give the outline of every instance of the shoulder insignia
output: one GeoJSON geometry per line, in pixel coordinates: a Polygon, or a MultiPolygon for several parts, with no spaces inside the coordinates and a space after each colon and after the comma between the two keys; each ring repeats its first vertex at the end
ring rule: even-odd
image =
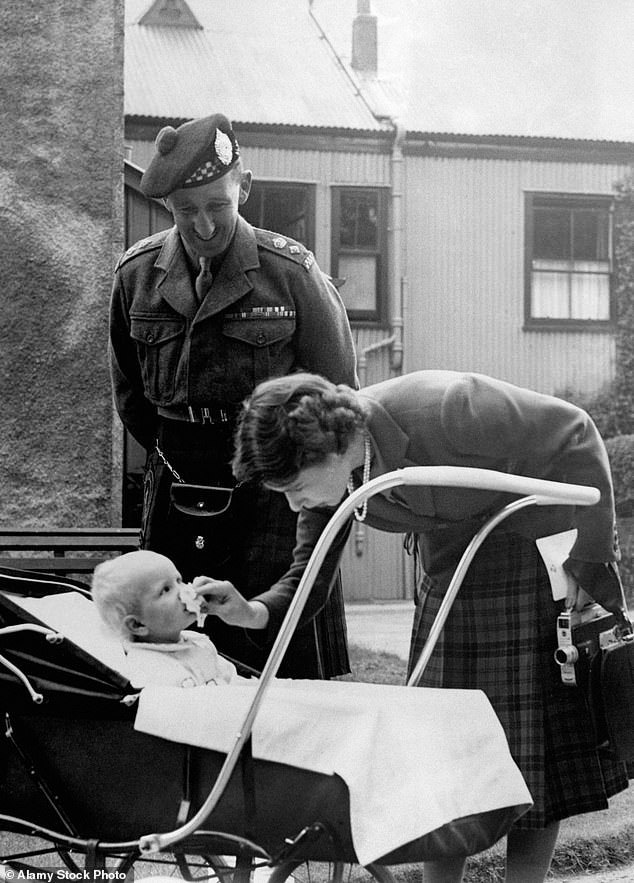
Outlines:
{"type": "Polygon", "coordinates": [[[254,228],[258,246],[268,250],[282,257],[289,259],[302,266],[308,271],[315,261],[314,255],[302,244],[285,236],[266,230],[254,228]]]}
{"type": "Polygon", "coordinates": [[[169,230],[161,231],[138,241],[131,246],[120,258],[115,269],[117,269],[132,258],[140,254],[153,250],[161,248],[164,242],[165,237],[169,230]]]}

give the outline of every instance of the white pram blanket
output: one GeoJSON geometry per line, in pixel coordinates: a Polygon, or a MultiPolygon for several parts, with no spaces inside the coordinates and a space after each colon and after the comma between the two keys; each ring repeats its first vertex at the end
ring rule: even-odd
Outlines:
{"type": "MultiPolygon", "coordinates": [[[[455,819],[499,808],[531,803],[531,796],[518,769],[510,755],[503,730],[487,698],[479,691],[409,688],[347,682],[275,681],[266,693],[253,727],[253,757],[340,776],[349,789],[352,840],[360,863],[367,864],[455,819]]],[[[256,688],[257,683],[188,689],[147,687],[141,694],[135,729],[170,740],[225,752],[232,748],[256,688]]]]}

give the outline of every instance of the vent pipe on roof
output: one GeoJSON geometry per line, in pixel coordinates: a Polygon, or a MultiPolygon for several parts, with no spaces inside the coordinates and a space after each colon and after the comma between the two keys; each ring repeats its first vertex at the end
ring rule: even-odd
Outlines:
{"type": "Polygon", "coordinates": [[[351,66],[357,71],[377,74],[378,66],[378,52],[377,17],[371,13],[371,5],[370,0],[357,0],[357,12],[352,25],[352,49],[351,66]]]}

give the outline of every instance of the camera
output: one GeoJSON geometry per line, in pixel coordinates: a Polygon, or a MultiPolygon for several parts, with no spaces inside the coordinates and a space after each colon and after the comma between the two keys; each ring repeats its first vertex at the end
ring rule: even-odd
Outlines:
{"type": "Polygon", "coordinates": [[[559,664],[562,682],[569,686],[586,685],[590,674],[590,664],[593,658],[598,652],[614,643],[618,643],[617,622],[616,617],[596,603],[587,606],[580,611],[565,611],[557,616],[557,648],[554,653],[555,661],[559,664]]]}

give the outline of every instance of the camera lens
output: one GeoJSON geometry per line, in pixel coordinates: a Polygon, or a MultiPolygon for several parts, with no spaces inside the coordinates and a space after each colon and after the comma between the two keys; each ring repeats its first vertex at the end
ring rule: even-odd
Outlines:
{"type": "Polygon", "coordinates": [[[560,647],[555,650],[554,655],[555,661],[560,665],[572,664],[578,661],[579,657],[578,651],[575,646],[568,646],[566,647],[560,647]]]}

